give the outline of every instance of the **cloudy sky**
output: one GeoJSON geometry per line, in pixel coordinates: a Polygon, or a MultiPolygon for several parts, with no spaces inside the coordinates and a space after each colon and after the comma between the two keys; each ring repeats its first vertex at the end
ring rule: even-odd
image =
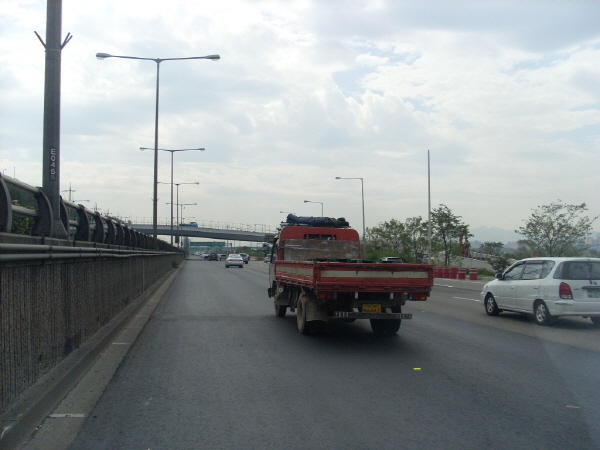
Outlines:
{"type": "MultiPolygon", "coordinates": [[[[338,180],[334,177],[364,178],[366,227],[394,218],[427,217],[427,151],[431,154],[431,205],[446,204],[471,227],[519,228],[535,207],[560,199],[569,203],[588,203],[590,216],[600,215],[600,2],[568,1],[294,1],[105,0],[98,2],[64,0],[62,35],[74,35],[62,52],[61,190],[74,189],[73,200],[91,200],[85,204],[126,218],[152,220],[153,153],[137,149],[154,146],[155,62],[111,58],[99,61],[96,52],[151,58],[172,58],[220,54],[221,60],[166,61],[160,64],[160,149],[206,148],[205,152],[175,153],[174,182],[200,184],[179,186],[179,203],[198,203],[186,208],[183,215],[197,221],[276,226],[285,216],[281,211],[320,216],[322,202],[326,216],[345,217],[359,230],[362,225],[360,180],[338,180]]],[[[42,185],[44,50],[33,31],[45,38],[46,1],[10,0],[0,5],[0,170],[29,184],[42,185]]],[[[159,219],[166,222],[170,216],[170,153],[160,152],[159,219]]]]}

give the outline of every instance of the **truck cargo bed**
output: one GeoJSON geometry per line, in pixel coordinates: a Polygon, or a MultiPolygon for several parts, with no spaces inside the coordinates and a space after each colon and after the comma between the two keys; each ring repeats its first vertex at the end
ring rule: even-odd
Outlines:
{"type": "Polygon", "coordinates": [[[376,292],[395,292],[400,291],[409,292],[414,291],[429,292],[433,283],[433,266],[418,264],[396,264],[361,262],[336,262],[328,261],[275,261],[275,276],[278,281],[322,291],[327,290],[342,292],[359,292],[363,291],[376,292]]]}

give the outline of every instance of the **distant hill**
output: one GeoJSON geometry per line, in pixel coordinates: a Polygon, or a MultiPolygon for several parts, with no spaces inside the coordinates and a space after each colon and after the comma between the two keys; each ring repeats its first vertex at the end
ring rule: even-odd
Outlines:
{"type": "Polygon", "coordinates": [[[505,244],[505,245],[510,242],[515,242],[523,238],[523,236],[511,230],[507,230],[494,227],[478,227],[469,231],[475,236],[471,238],[470,237],[470,241],[491,242],[501,242],[505,244]]]}

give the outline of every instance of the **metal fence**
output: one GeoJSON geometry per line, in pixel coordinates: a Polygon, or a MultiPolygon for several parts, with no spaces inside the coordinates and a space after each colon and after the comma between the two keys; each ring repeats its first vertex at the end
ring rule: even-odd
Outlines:
{"type": "MultiPolygon", "coordinates": [[[[166,242],[133,229],[126,224],[112,218],[104,216],[97,212],[86,209],[83,205],[74,203],[61,198],[60,207],[60,219],[71,240],[83,242],[89,242],[145,249],[151,249],[167,251],[178,250],[166,242]]],[[[52,214],[49,201],[42,188],[31,186],[14,178],[0,174],[0,232],[27,234],[33,236],[50,237],[52,221],[52,214]],[[21,218],[30,220],[19,220],[21,218]]]]}
{"type": "Polygon", "coordinates": [[[60,206],[60,220],[69,234],[69,239],[58,239],[50,236],[52,217],[49,200],[41,188],[28,185],[10,177],[0,174],[0,415],[40,378],[109,322],[149,288],[185,259],[185,254],[178,248],[133,229],[113,218],[103,216],[82,206],[62,199],[60,206]]]}

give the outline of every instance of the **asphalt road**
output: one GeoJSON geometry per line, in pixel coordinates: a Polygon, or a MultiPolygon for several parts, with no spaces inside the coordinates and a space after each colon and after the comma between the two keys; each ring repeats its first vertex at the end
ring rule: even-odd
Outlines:
{"type": "Polygon", "coordinates": [[[324,335],[313,337],[298,334],[293,313],[278,319],[266,294],[267,283],[266,264],[253,262],[241,269],[225,269],[222,262],[187,260],[87,418],[70,448],[74,450],[93,449],[337,449],[600,449],[600,330],[584,319],[563,320],[555,327],[541,328],[523,316],[508,314],[488,318],[478,297],[482,282],[439,280],[431,300],[412,304],[403,311],[413,313],[413,320],[404,320],[397,337],[374,336],[367,321],[330,323],[324,335]]]}

